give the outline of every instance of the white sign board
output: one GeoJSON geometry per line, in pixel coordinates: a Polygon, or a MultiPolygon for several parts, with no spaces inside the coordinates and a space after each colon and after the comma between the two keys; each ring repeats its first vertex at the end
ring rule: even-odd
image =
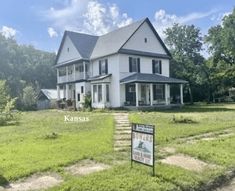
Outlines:
{"type": "Polygon", "coordinates": [[[133,124],[132,127],[132,148],[131,153],[132,161],[140,162],[149,166],[154,166],[154,126],[150,125],[137,124],[133,124]]]}

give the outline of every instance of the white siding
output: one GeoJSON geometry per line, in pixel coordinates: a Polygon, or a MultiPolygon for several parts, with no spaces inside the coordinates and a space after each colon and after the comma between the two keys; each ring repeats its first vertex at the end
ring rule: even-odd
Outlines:
{"type": "MultiPolygon", "coordinates": [[[[124,54],[120,54],[119,57],[120,61],[119,65],[120,69],[120,75],[121,79],[129,75],[131,75],[131,73],[129,73],[129,57],[136,57],[140,58],[140,72],[143,73],[148,73],[152,74],[152,59],[157,59],[155,58],[140,56],[133,56],[124,54]]],[[[160,59],[162,62],[162,75],[169,77],[169,60],[167,59],[160,59]]]]}
{"type": "Polygon", "coordinates": [[[57,64],[65,62],[74,60],[78,59],[82,58],[81,57],[75,46],[74,46],[72,42],[68,36],[66,36],[65,39],[64,43],[61,50],[57,63],[57,64]],[[69,47],[69,52],[68,50],[69,47]]]}
{"type": "Polygon", "coordinates": [[[124,49],[128,49],[133,50],[142,51],[154,53],[166,54],[165,50],[164,49],[149,26],[147,23],[148,22],[146,22],[142,24],[142,25],[134,34],[126,43],[123,47],[124,49]],[[147,38],[147,43],[145,43],[145,38],[147,38]]]}
{"type": "MultiPolygon", "coordinates": [[[[112,74],[111,78],[110,89],[110,106],[113,107],[119,107],[120,105],[120,85],[119,68],[119,56],[117,55],[113,55],[103,58],[104,59],[108,59],[108,74],[112,74]]],[[[99,59],[92,61],[92,69],[93,73],[92,76],[96,76],[99,75],[99,59]]]]}
{"type": "Polygon", "coordinates": [[[77,108],[82,107],[82,104],[80,104],[84,102],[84,96],[89,93],[90,93],[91,89],[90,88],[90,83],[82,82],[79,83],[76,83],[75,88],[75,93],[76,91],[75,95],[76,99],[75,98],[76,102],[76,106],[77,108]],[[83,86],[83,88],[84,92],[82,94],[81,91],[81,86],[83,86]],[[80,102],[78,102],[78,94],[80,94],[80,102]]]}

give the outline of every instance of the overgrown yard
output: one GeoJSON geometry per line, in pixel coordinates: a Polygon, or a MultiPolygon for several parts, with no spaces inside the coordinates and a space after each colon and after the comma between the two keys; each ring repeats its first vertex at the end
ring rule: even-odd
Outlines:
{"type": "Polygon", "coordinates": [[[45,111],[41,112],[28,112],[22,114],[22,119],[19,125],[15,126],[6,126],[0,127],[0,171],[2,176],[7,180],[12,180],[29,175],[35,172],[58,168],[60,166],[66,165],[86,158],[91,158],[97,155],[108,153],[112,151],[113,127],[114,127],[113,118],[109,115],[104,114],[88,113],[62,112],[54,111],[45,111]],[[89,117],[89,122],[64,122],[64,115],[68,115],[76,117],[89,117]]]}
{"type": "Polygon", "coordinates": [[[131,169],[129,158],[129,150],[121,153],[113,151],[114,120],[110,112],[105,113],[61,112],[55,111],[23,113],[22,120],[18,126],[12,126],[0,127],[0,180],[5,181],[14,180],[31,174],[35,172],[48,171],[57,173],[65,180],[57,186],[49,189],[52,190],[95,190],[106,191],[113,190],[170,190],[174,191],[181,190],[211,190],[227,180],[227,172],[232,171],[232,176],[235,176],[235,146],[235,104],[228,104],[226,105],[205,105],[187,106],[182,109],[167,110],[150,112],[129,112],[129,121],[134,122],[152,124],[156,125],[156,165],[155,169],[156,173],[155,177],[151,177],[151,170],[147,167],[136,164],[131,169]],[[89,159],[92,161],[105,164],[109,167],[103,171],[81,176],[68,173],[64,167],[74,163],[84,161],[83,159],[89,159]],[[66,114],[73,116],[84,116],[89,117],[90,121],[82,123],[64,123],[64,115],[66,114]],[[197,160],[201,161],[198,165],[204,165],[201,170],[195,170],[189,166],[183,168],[187,163],[186,159],[193,165],[197,160]],[[175,165],[176,160],[171,163],[165,163],[164,160],[170,161],[170,157],[181,159],[183,155],[182,161],[178,161],[182,166],[175,165]]]}

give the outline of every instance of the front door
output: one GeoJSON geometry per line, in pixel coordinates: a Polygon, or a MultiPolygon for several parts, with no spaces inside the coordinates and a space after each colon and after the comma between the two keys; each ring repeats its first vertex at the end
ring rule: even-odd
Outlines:
{"type": "Polygon", "coordinates": [[[135,84],[126,84],[125,86],[125,90],[126,100],[125,105],[130,105],[135,106],[136,104],[136,97],[135,84]]]}

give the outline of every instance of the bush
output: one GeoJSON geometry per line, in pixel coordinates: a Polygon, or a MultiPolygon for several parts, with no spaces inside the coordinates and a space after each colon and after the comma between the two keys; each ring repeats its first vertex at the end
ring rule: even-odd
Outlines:
{"type": "Polygon", "coordinates": [[[185,117],[181,115],[182,116],[177,117],[174,115],[172,120],[171,121],[171,122],[176,123],[182,123],[187,124],[198,123],[198,122],[188,117],[185,117]]]}
{"type": "Polygon", "coordinates": [[[88,109],[90,111],[92,107],[92,101],[91,96],[88,92],[88,94],[84,96],[84,100],[83,107],[84,109],[88,109]]]}

